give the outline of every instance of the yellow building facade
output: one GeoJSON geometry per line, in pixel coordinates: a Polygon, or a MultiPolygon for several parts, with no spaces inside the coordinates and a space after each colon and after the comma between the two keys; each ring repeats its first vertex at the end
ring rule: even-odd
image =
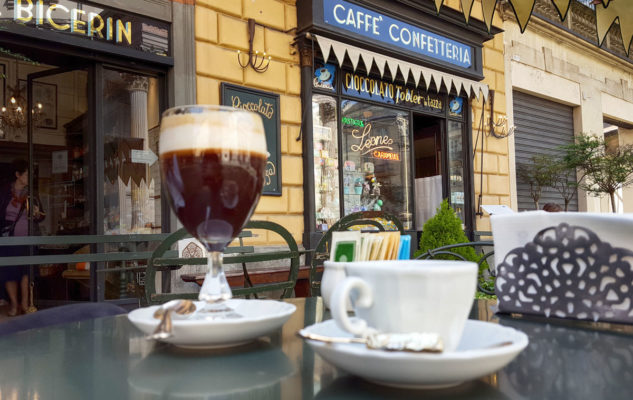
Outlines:
{"type": "MultiPolygon", "coordinates": [[[[195,4],[196,95],[198,103],[221,104],[221,84],[224,82],[274,93],[280,96],[281,127],[280,131],[282,196],[262,196],[253,218],[273,221],[281,224],[291,232],[297,241],[307,248],[304,217],[306,197],[315,195],[306,191],[305,179],[312,171],[304,170],[303,157],[312,157],[312,154],[304,154],[306,133],[301,131],[302,115],[302,84],[299,46],[295,44],[297,18],[310,10],[298,9],[296,0],[246,0],[234,1],[212,0],[197,0],[195,4]],[[238,62],[238,50],[243,58],[249,49],[248,21],[251,17],[256,21],[252,49],[271,58],[266,72],[260,73],[249,67],[241,68],[238,62]]],[[[472,230],[485,231],[490,229],[487,214],[475,215],[481,204],[501,204],[512,206],[510,166],[507,138],[498,138],[490,135],[490,101],[484,103],[484,97],[469,96],[468,134],[472,139],[471,179],[472,189],[465,191],[472,199],[472,230]]],[[[507,108],[504,48],[504,33],[498,33],[493,39],[483,42],[482,59],[483,83],[494,92],[493,122],[499,122],[505,117],[507,108]]],[[[460,1],[445,1],[444,9],[459,10],[460,1]]],[[[255,244],[275,244],[275,238],[258,237],[255,244]]],[[[481,19],[476,10],[480,7],[476,5],[471,18],[481,19]]],[[[495,17],[494,25],[499,28],[503,22],[495,17]]]]}

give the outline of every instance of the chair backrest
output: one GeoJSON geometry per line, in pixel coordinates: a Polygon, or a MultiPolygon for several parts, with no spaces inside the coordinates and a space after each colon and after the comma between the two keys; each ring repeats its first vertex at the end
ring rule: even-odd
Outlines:
{"type": "Polygon", "coordinates": [[[319,267],[323,265],[323,262],[329,259],[330,252],[331,248],[332,232],[349,230],[352,226],[359,226],[370,225],[376,228],[380,231],[385,231],[385,225],[379,221],[384,221],[387,225],[392,224],[402,234],[404,230],[402,223],[398,218],[391,214],[380,211],[363,211],[350,214],[342,218],[332,225],[319,241],[313,252],[311,260],[310,277],[310,284],[311,296],[316,296],[320,295],[320,287],[321,281],[319,271],[319,267]]]}
{"type": "Polygon", "coordinates": [[[489,295],[494,295],[494,281],[495,273],[494,268],[490,268],[490,260],[494,260],[494,250],[490,250],[493,246],[493,241],[479,241],[475,242],[471,242],[451,244],[428,250],[415,258],[424,260],[431,259],[452,259],[468,261],[465,256],[456,250],[463,248],[472,247],[476,253],[481,255],[477,262],[479,269],[479,277],[477,283],[479,291],[489,295]],[[485,265],[489,266],[486,269],[485,265]]]}
{"type": "MultiPolygon", "coordinates": [[[[286,281],[241,288],[236,288],[232,290],[234,296],[243,296],[271,291],[282,290],[281,298],[290,297],[296,284],[300,265],[300,254],[297,243],[290,233],[282,226],[276,223],[268,221],[249,221],[243,229],[267,230],[275,233],[283,239],[288,247],[288,250],[276,251],[254,252],[250,246],[228,247],[225,251],[224,264],[246,264],[256,262],[283,260],[290,260],[288,277],[286,281]]],[[[170,249],[177,241],[191,236],[183,227],[166,238],[154,252],[148,262],[146,277],[146,299],[148,304],[159,304],[172,299],[197,299],[199,293],[156,293],[155,276],[157,271],[168,271],[180,268],[184,265],[199,265],[208,263],[206,258],[180,258],[177,254],[173,255],[170,249]]]]}

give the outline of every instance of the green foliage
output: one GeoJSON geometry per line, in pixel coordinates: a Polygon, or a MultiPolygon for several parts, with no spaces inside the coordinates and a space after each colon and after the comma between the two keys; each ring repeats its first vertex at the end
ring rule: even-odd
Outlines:
{"type": "MultiPolygon", "coordinates": [[[[468,243],[469,241],[462,229],[462,222],[455,212],[449,205],[446,198],[437,210],[435,216],[428,220],[424,226],[419,245],[419,249],[415,254],[416,257],[424,253],[429,250],[448,245],[460,243],[468,243]]],[[[478,262],[480,258],[472,247],[463,247],[450,250],[461,255],[468,260],[478,262]]],[[[434,258],[441,259],[457,259],[453,256],[447,255],[441,255],[434,258]]]]}
{"type": "MultiPolygon", "coordinates": [[[[462,229],[462,222],[453,209],[449,205],[447,199],[444,199],[434,216],[425,223],[419,244],[419,248],[413,256],[417,257],[428,251],[444,246],[461,243],[468,243],[470,242],[462,229]]],[[[450,251],[460,255],[467,260],[478,263],[482,255],[478,255],[474,248],[469,246],[465,246],[452,249],[450,251]]],[[[479,276],[480,284],[489,289],[494,290],[494,278],[486,278],[483,272],[489,268],[487,262],[483,262],[480,267],[479,276]]],[[[455,260],[460,258],[449,255],[439,255],[432,258],[440,259],[455,260]]],[[[477,292],[477,298],[496,298],[496,297],[477,292]]]]}
{"type": "Polygon", "coordinates": [[[529,185],[530,189],[530,195],[534,202],[536,209],[539,209],[539,201],[544,187],[553,187],[557,176],[558,175],[556,167],[557,164],[552,156],[546,155],[533,155],[530,163],[517,164],[517,176],[518,180],[529,185]]]}
{"type": "Polygon", "coordinates": [[[569,168],[578,168],[584,173],[578,186],[595,196],[606,194],[610,196],[612,208],[615,213],[615,192],[619,189],[627,186],[633,183],[633,146],[608,143],[605,139],[587,135],[581,135],[576,138],[576,143],[562,147],[565,152],[564,160],[569,168]]]}

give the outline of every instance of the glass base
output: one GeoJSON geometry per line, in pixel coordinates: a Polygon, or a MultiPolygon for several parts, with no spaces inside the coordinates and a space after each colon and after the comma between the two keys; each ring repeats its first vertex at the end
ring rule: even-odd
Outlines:
{"type": "Polygon", "coordinates": [[[209,302],[205,303],[204,307],[197,312],[197,315],[202,319],[208,320],[223,319],[233,319],[240,318],[243,316],[236,312],[233,308],[229,307],[225,301],[221,301],[217,302],[209,302]]]}

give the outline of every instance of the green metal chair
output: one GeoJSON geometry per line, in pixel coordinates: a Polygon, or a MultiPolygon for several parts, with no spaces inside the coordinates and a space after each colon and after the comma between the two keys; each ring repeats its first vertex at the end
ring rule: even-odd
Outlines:
{"type": "Polygon", "coordinates": [[[477,262],[479,269],[479,277],[477,282],[478,290],[489,295],[495,295],[494,289],[492,290],[487,288],[482,284],[489,278],[495,278],[495,270],[490,268],[490,264],[488,261],[488,268],[482,268],[483,264],[490,259],[494,260],[494,250],[487,251],[486,249],[493,248],[493,241],[476,241],[474,242],[460,243],[447,245],[429,250],[415,258],[422,260],[443,258],[444,259],[456,259],[464,261],[468,261],[464,256],[456,252],[455,249],[466,247],[473,247],[481,256],[477,262]]]}
{"type": "Polygon", "coordinates": [[[394,215],[380,211],[363,211],[350,214],[342,218],[332,225],[319,241],[312,255],[310,266],[310,286],[311,296],[316,296],[320,295],[321,275],[318,270],[323,264],[323,262],[329,260],[331,246],[332,232],[339,231],[346,231],[355,226],[371,225],[380,231],[385,231],[385,227],[376,219],[382,219],[392,223],[401,234],[405,232],[400,220],[394,215]]]}
{"type": "MultiPolygon", "coordinates": [[[[282,290],[281,298],[290,297],[296,284],[300,265],[300,253],[297,243],[290,233],[282,226],[276,223],[268,221],[249,221],[243,229],[255,229],[272,231],[280,236],[288,246],[288,250],[279,251],[257,252],[250,251],[251,246],[229,247],[225,250],[224,264],[242,264],[245,275],[245,282],[249,282],[246,264],[256,262],[280,260],[290,260],[288,280],[281,282],[236,288],[232,290],[234,296],[242,296],[255,295],[259,293],[282,290]]],[[[166,238],[154,252],[148,262],[146,274],[146,299],[148,304],[160,304],[172,299],[197,299],[199,293],[156,293],[155,276],[157,271],[166,271],[178,269],[183,265],[199,265],[208,263],[206,258],[180,258],[169,249],[179,240],[190,237],[188,232],[183,227],[166,238]]]]}

